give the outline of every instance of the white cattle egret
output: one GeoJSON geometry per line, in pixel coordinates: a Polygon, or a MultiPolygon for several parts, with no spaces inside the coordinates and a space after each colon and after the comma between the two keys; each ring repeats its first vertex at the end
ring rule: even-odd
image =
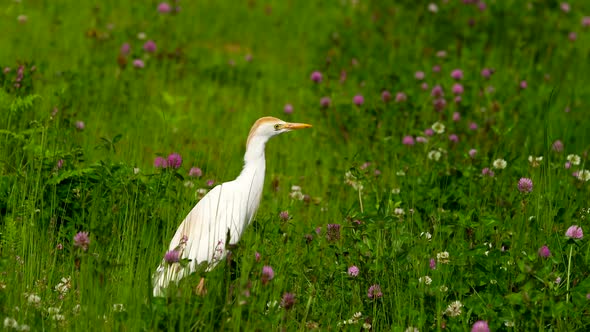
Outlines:
{"type": "MultiPolygon", "coordinates": [[[[177,282],[184,277],[194,272],[199,265],[205,262],[208,270],[212,269],[216,264],[226,256],[226,240],[231,245],[237,243],[241,235],[253,218],[259,206],[262,194],[265,174],[265,146],[268,140],[272,137],[289,131],[312,127],[308,124],[298,123],[289,123],[273,117],[264,117],[257,120],[252,127],[247,139],[243,170],[235,180],[218,185],[203,197],[190,212],[178,228],[169,246],[169,250],[154,275],[154,296],[160,296],[164,294],[163,289],[167,287],[170,282],[177,282]],[[190,263],[182,265],[177,261],[187,259],[190,263]]],[[[203,278],[199,286],[203,287],[203,278]]]]}

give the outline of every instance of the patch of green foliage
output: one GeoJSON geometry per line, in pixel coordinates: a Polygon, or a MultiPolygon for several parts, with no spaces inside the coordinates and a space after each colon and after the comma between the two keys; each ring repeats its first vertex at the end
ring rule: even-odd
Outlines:
{"type": "Polygon", "coordinates": [[[93,3],[11,1],[0,6],[0,204],[0,317],[6,329],[55,330],[237,330],[403,330],[407,329],[469,331],[476,321],[486,320],[491,330],[586,330],[590,324],[590,247],[586,238],[572,239],[564,235],[573,224],[588,230],[590,182],[585,179],[590,145],[590,124],[587,120],[590,96],[590,2],[572,2],[569,11],[556,1],[489,1],[482,10],[482,1],[433,1],[437,7],[416,1],[345,1],[323,2],[247,1],[173,2],[170,13],[160,13],[156,2],[106,1],[93,3]],[[314,124],[312,129],[283,135],[268,142],[265,190],[258,214],[228,258],[209,273],[197,273],[172,286],[167,298],[153,298],[151,278],[181,220],[212,185],[234,179],[241,171],[245,140],[254,121],[265,115],[314,124]],[[153,167],[154,157],[180,153],[183,164],[177,169],[153,167]],[[82,231],[90,233],[89,249],[77,247],[73,236],[82,231]],[[263,266],[272,266],[275,278],[264,284],[261,279],[263,266]],[[520,178],[532,179],[532,192],[518,190],[520,178]],[[436,121],[444,125],[444,133],[424,134],[436,121]],[[197,295],[196,286],[205,276],[207,295],[197,295]],[[295,305],[280,302],[285,293],[295,294],[295,305]],[[368,296],[372,285],[379,286],[383,296],[368,296]],[[203,176],[189,177],[191,167],[200,167],[203,176]],[[322,73],[321,83],[309,79],[314,70],[322,73]],[[444,95],[433,96],[432,89],[440,84],[444,95]],[[155,50],[144,49],[148,39],[156,42],[155,50]],[[498,158],[506,161],[506,168],[493,166],[498,158]],[[365,97],[361,105],[352,102],[356,94],[365,97]],[[347,272],[352,265],[360,270],[356,277],[347,272]],[[287,103],[293,105],[293,114],[282,112],[287,103]],[[454,69],[461,69],[463,78],[450,76],[454,69]]]}

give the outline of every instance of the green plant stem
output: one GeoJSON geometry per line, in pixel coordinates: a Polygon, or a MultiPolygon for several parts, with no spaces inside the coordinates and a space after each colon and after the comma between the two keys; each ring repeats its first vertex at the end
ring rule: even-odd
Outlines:
{"type": "Polygon", "coordinates": [[[570,250],[568,260],[567,283],[566,286],[567,293],[566,294],[566,303],[569,303],[569,298],[570,280],[571,262],[572,254],[573,250],[573,246],[574,245],[570,246],[570,250]]]}

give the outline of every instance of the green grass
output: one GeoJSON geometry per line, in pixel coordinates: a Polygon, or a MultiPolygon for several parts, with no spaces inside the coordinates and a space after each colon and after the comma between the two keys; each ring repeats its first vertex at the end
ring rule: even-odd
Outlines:
{"type": "Polygon", "coordinates": [[[554,1],[489,1],[484,12],[459,0],[439,5],[437,14],[427,10],[428,3],[378,1],[289,2],[181,1],[179,14],[159,15],[156,2],[106,1],[79,4],[63,1],[8,2],[0,5],[0,67],[12,69],[0,75],[0,318],[8,330],[11,318],[33,330],[311,330],[360,330],[366,322],[375,330],[469,330],[477,320],[487,320],[491,330],[586,330],[590,325],[590,247],[586,238],[574,241],[563,236],[572,224],[588,230],[590,184],[572,176],[572,172],[589,168],[590,28],[581,26],[582,16],[590,16],[590,3],[574,1],[568,14],[554,1]],[[236,178],[241,169],[246,137],[254,120],[267,115],[315,125],[312,129],[283,135],[268,142],[265,190],[258,213],[228,260],[209,272],[183,279],[168,298],[151,298],[151,278],[177,227],[197,200],[197,189],[236,178]],[[411,147],[401,144],[405,135],[419,136],[437,120],[447,126],[445,131],[411,147]],[[174,152],[183,155],[183,166],[177,170],[155,169],[153,159],[174,152]],[[458,105],[453,100],[451,70],[462,68],[464,92],[458,105]],[[441,84],[447,105],[441,113],[434,110],[431,88],[441,84]],[[75,247],[73,237],[78,231],[89,231],[91,242],[87,252],[75,247]],[[290,310],[271,305],[289,291],[297,301],[290,310]],[[531,178],[535,186],[530,194],[519,193],[516,185],[521,177],[531,178]],[[263,265],[272,266],[276,277],[264,286],[260,280],[263,265]],[[327,224],[341,224],[339,241],[326,238],[327,224]],[[451,260],[430,269],[430,260],[446,250],[451,260]],[[207,296],[197,296],[194,289],[202,275],[207,279],[207,296]],[[453,318],[446,309],[454,301],[462,302],[462,314],[453,318]],[[581,164],[563,168],[568,154],[580,155],[581,164]],[[384,296],[370,300],[366,292],[378,283],[384,296]],[[141,48],[147,39],[156,41],[157,51],[150,55],[141,48]],[[423,91],[413,74],[424,70],[428,89],[423,91]],[[290,198],[293,185],[301,186],[305,201],[290,198]],[[345,180],[349,171],[364,188],[359,192],[345,180]],[[201,178],[187,177],[193,165],[204,170],[201,178]],[[550,258],[540,258],[537,251],[546,244],[552,252],[550,258]],[[498,157],[508,161],[505,170],[491,168],[498,157]],[[62,295],[55,287],[69,277],[68,291],[62,295]],[[309,76],[318,69],[325,79],[318,85],[309,76]],[[358,107],[351,102],[356,93],[364,96],[365,103],[358,107]],[[341,324],[359,311],[363,316],[354,324],[341,324]],[[527,160],[529,155],[544,157],[536,168],[527,160]],[[438,162],[428,158],[429,152],[444,149],[438,162]],[[131,54],[120,57],[121,44],[131,44],[131,54]],[[381,91],[390,90],[394,100],[384,104],[381,91]],[[20,87],[15,87],[19,65],[25,72],[20,87]],[[496,70],[488,80],[480,75],[483,67],[496,70]],[[356,278],[346,274],[352,264],[361,270],[356,278]],[[320,108],[320,98],[330,96],[331,107],[320,108]],[[563,141],[563,152],[551,150],[556,139],[563,141]],[[408,95],[405,102],[394,102],[397,91],[408,95]],[[133,59],[143,59],[146,68],[133,68],[133,59]],[[285,104],[293,104],[294,114],[283,114],[285,104]],[[494,177],[481,175],[484,167],[494,169],[494,177]],[[279,219],[280,211],[289,211],[289,221],[279,219]],[[449,142],[448,134],[458,134],[459,143],[449,142]],[[76,130],[75,121],[84,121],[85,129],[76,130]],[[418,280],[427,275],[433,280],[429,285],[418,280]],[[468,156],[469,149],[478,149],[475,159],[468,156]],[[454,111],[461,114],[460,121],[452,121],[454,111]],[[568,40],[569,32],[576,32],[576,41],[568,40]],[[479,124],[476,131],[468,129],[471,122],[479,124]]]}

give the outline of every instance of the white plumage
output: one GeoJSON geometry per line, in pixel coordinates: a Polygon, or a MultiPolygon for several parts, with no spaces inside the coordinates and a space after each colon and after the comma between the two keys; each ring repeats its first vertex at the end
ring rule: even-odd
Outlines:
{"type": "Polygon", "coordinates": [[[188,266],[183,267],[178,263],[173,263],[163,260],[154,275],[154,296],[164,296],[164,290],[170,282],[177,282],[184,277],[194,272],[200,263],[207,262],[207,270],[211,269],[226,256],[227,239],[231,245],[237,243],[241,235],[253,218],[259,206],[264,183],[265,167],[265,144],[270,138],[279,134],[293,130],[311,127],[311,125],[296,123],[288,123],[274,117],[263,117],[255,122],[248,137],[244,159],[244,168],[240,174],[235,180],[216,186],[198,202],[178,228],[169,246],[169,252],[175,251],[181,259],[190,259],[188,266]]]}

